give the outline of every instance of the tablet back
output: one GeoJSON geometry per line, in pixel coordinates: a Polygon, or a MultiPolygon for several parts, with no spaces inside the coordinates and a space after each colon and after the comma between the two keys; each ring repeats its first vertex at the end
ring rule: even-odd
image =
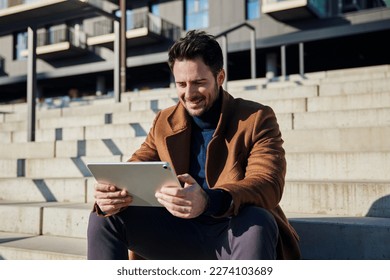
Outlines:
{"type": "Polygon", "coordinates": [[[164,185],[169,185],[180,186],[180,184],[170,165],[166,162],[123,162],[119,163],[88,163],[87,166],[97,182],[115,185],[119,188],[128,190],[129,194],[133,195],[133,202],[130,206],[162,206],[155,197],[155,192],[164,185]]]}

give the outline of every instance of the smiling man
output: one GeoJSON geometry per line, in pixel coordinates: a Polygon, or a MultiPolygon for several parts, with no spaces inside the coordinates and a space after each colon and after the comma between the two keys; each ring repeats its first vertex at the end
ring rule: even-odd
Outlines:
{"type": "Polygon", "coordinates": [[[275,114],[271,108],[258,103],[234,98],[222,88],[225,77],[221,47],[213,36],[201,31],[190,31],[170,48],[168,63],[174,76],[179,100],[178,104],[159,112],[145,141],[128,161],[167,161],[172,165],[184,187],[163,186],[155,195],[162,207],[141,207],[131,206],[132,198],[127,192],[110,185],[96,184],[95,191],[96,204],[90,216],[88,230],[88,259],[127,259],[129,249],[137,256],[147,259],[300,259],[297,234],[288,221],[279,205],[283,192],[286,169],[285,152],[282,146],[283,142],[275,114]]]}

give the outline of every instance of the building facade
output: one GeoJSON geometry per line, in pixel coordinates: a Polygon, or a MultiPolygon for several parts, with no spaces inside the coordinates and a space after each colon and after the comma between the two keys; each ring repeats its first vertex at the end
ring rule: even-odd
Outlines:
{"type": "Polygon", "coordinates": [[[172,42],[191,29],[203,29],[218,37],[220,41],[226,43],[227,55],[226,66],[229,80],[247,79],[255,77],[267,77],[271,80],[278,77],[320,71],[390,63],[390,1],[378,0],[161,0],[119,0],[115,1],[93,0],[86,1],[76,0],[0,0],[0,102],[13,102],[26,99],[29,76],[33,75],[36,80],[36,96],[41,99],[57,96],[79,97],[86,95],[98,95],[113,94],[115,87],[116,52],[121,50],[125,61],[125,90],[169,87],[172,83],[172,77],[167,64],[167,51],[172,42]],[[117,37],[114,21],[121,18],[125,19],[122,32],[125,43],[120,50],[117,46],[117,37]],[[29,67],[29,28],[35,30],[36,38],[34,46],[35,65],[29,67]],[[250,52],[254,46],[255,56],[250,52]],[[250,38],[254,33],[254,41],[250,38]]]}

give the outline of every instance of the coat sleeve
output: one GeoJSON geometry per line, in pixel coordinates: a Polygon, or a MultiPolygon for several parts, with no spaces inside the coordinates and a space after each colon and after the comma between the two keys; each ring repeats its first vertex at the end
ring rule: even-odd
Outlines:
{"type": "Polygon", "coordinates": [[[240,167],[241,173],[238,180],[225,183],[216,187],[224,190],[230,193],[232,197],[232,203],[230,208],[223,216],[237,215],[242,205],[251,204],[270,210],[274,209],[278,206],[281,199],[284,187],[286,168],[285,152],[282,146],[283,142],[275,114],[270,107],[265,106],[255,114],[255,118],[248,124],[245,134],[251,133],[250,137],[248,136],[242,138],[251,139],[241,144],[239,140],[237,145],[247,145],[249,149],[247,158],[237,162],[240,167]]]}

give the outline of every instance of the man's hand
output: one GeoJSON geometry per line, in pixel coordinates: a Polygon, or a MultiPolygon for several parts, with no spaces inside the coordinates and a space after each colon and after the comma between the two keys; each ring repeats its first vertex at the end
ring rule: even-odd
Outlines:
{"type": "Polygon", "coordinates": [[[177,176],[179,180],[184,183],[184,188],[168,186],[163,186],[155,195],[159,202],[173,215],[177,217],[191,219],[189,218],[194,218],[202,214],[205,210],[207,206],[208,200],[208,196],[194,179],[188,174],[185,174],[177,176]]]}
{"type": "Polygon", "coordinates": [[[95,194],[94,196],[97,204],[102,212],[103,212],[107,215],[113,215],[119,212],[121,209],[130,205],[132,201],[132,197],[128,194],[126,190],[122,190],[113,185],[105,184],[101,184],[97,183],[95,186],[95,194]]]}

